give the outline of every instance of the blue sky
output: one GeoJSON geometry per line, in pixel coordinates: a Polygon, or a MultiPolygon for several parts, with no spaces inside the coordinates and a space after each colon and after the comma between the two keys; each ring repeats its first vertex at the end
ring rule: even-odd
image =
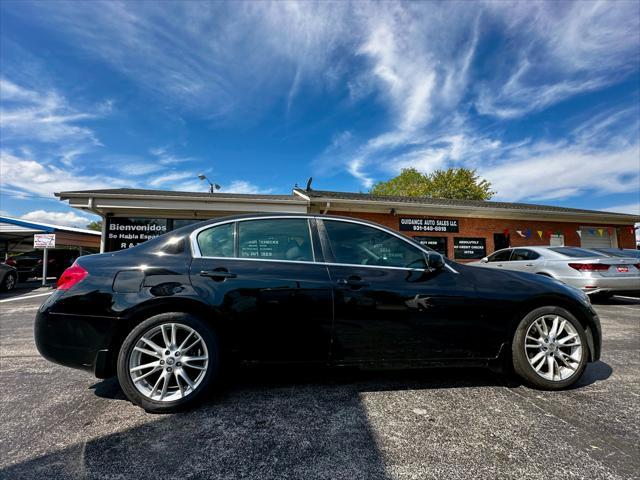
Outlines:
{"type": "Polygon", "coordinates": [[[365,192],[374,181],[390,178],[406,166],[426,171],[459,166],[472,167],[493,183],[498,199],[640,213],[640,2],[557,2],[553,3],[461,2],[366,3],[294,2],[213,3],[199,2],[4,2],[0,3],[0,132],[1,136],[0,209],[6,215],[82,226],[91,216],[68,208],[53,197],[53,192],[82,189],[128,187],[207,191],[196,175],[203,171],[225,191],[248,193],[287,193],[313,175],[315,188],[365,192]]]}

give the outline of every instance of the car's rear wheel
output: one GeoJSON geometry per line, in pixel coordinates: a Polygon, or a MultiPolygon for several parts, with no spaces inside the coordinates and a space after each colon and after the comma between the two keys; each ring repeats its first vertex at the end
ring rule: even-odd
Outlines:
{"type": "Polygon", "coordinates": [[[512,354],[514,369],[518,375],[531,385],[539,388],[553,390],[565,388],[575,383],[582,375],[586,367],[589,354],[586,334],[583,327],[571,313],[563,308],[552,306],[536,308],[522,319],[514,335],[512,346],[512,354]]]}
{"type": "Polygon", "coordinates": [[[206,394],[210,386],[216,379],[219,369],[219,351],[217,338],[213,330],[199,318],[185,313],[168,313],[154,316],[146,320],[133,329],[124,341],[119,353],[117,371],[120,384],[127,398],[147,411],[161,413],[178,411],[201,400],[206,394]]]}
{"type": "Polygon", "coordinates": [[[11,272],[7,273],[3,280],[1,285],[0,286],[0,290],[5,291],[10,291],[14,289],[17,282],[17,276],[14,272],[11,272]]]}

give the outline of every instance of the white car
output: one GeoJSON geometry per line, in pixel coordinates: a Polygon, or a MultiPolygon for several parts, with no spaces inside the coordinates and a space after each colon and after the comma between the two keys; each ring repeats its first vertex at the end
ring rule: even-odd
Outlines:
{"type": "Polygon", "coordinates": [[[594,251],[575,247],[554,247],[538,246],[534,247],[511,248],[499,250],[477,262],[469,263],[473,265],[491,268],[499,268],[527,272],[549,276],[565,283],[576,287],[591,295],[610,296],[617,293],[640,292],[640,263],[638,259],[630,258],[607,257],[594,251]]]}

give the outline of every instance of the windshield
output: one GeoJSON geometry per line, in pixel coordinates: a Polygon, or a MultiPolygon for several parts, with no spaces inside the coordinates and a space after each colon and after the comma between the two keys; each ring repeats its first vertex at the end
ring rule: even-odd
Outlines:
{"type": "Polygon", "coordinates": [[[576,258],[596,258],[604,256],[596,252],[580,248],[564,247],[554,247],[548,249],[552,251],[567,257],[576,258]]]}

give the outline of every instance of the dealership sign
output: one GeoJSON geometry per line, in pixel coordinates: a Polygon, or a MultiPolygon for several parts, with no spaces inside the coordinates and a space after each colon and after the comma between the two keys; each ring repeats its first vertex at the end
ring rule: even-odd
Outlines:
{"type": "Polygon", "coordinates": [[[483,259],[486,255],[486,243],[485,238],[470,238],[454,237],[454,257],[457,259],[483,259]]]}
{"type": "Polygon", "coordinates": [[[167,232],[167,219],[157,218],[127,218],[107,217],[106,232],[106,250],[111,251],[120,250],[132,247],[163,234],[167,232]]]}
{"type": "Polygon", "coordinates": [[[34,248],[55,248],[55,234],[34,234],[34,248]]]}
{"type": "Polygon", "coordinates": [[[400,231],[423,232],[434,232],[455,233],[459,233],[459,221],[455,219],[425,218],[403,217],[400,220],[400,231]]]}

